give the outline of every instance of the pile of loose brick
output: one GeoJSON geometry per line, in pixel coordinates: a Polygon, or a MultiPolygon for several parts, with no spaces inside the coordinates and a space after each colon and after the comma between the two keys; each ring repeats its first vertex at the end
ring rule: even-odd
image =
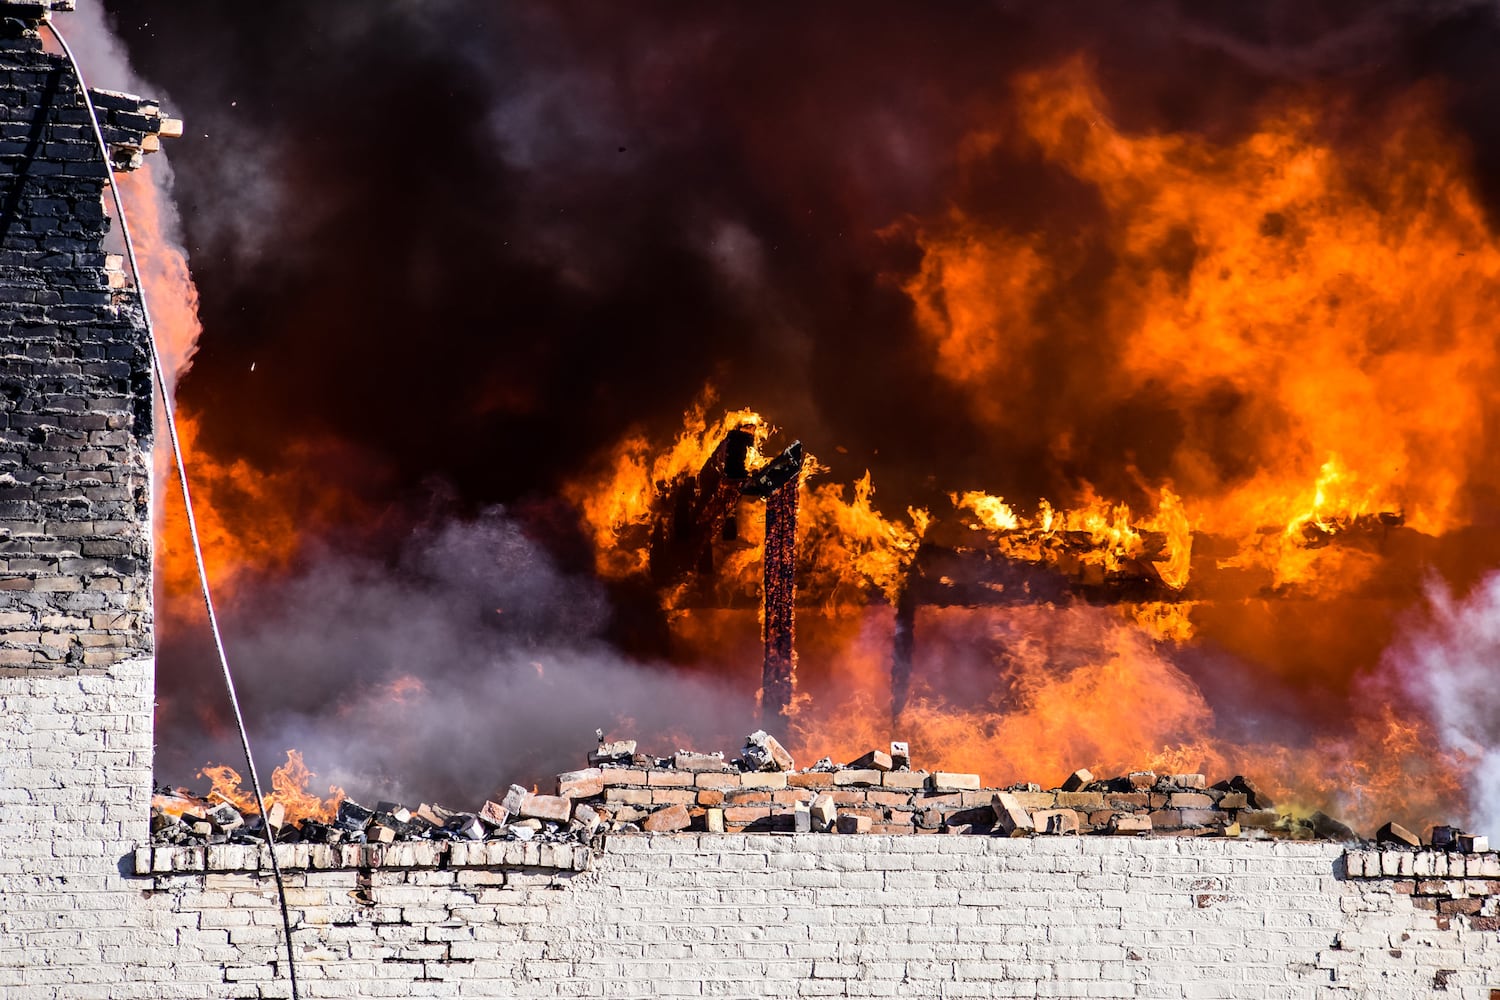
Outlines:
{"type": "Polygon", "coordinates": [[[748,738],[740,759],[681,750],[668,759],[636,754],[633,741],[605,744],[590,756],[591,767],[558,775],[557,802],[574,802],[613,831],[801,832],[1024,835],[1075,834],[1152,834],[1262,838],[1355,840],[1353,830],[1319,812],[1302,819],[1277,811],[1267,795],[1241,775],[1211,786],[1202,774],[1158,775],[1147,770],[1098,781],[1087,769],[1074,772],[1059,788],[1044,790],[1037,785],[985,788],[978,774],[912,769],[907,743],[892,743],[890,751],[874,750],[841,767],[828,759],[801,771],[774,738],[759,732],[748,738]]]}
{"type": "MultiPolygon", "coordinates": [[[[277,842],[330,844],[390,843],[405,840],[590,842],[603,833],[739,832],[924,834],[1026,836],[1103,834],[1347,840],[1360,839],[1350,828],[1321,813],[1299,818],[1277,810],[1266,794],[1241,775],[1210,785],[1202,774],[1158,774],[1145,770],[1103,780],[1078,769],[1059,787],[1045,791],[1036,785],[984,788],[979,774],[912,769],[907,743],[896,742],[841,766],[828,759],[800,771],[777,739],[759,731],[749,736],[739,758],[684,750],[667,757],[638,753],[636,741],[599,742],[584,768],[557,774],[555,794],[540,794],[517,785],[474,812],[455,812],[424,803],[415,810],[384,801],[371,810],[345,799],[332,822],[283,823],[274,805],[270,817],[277,842]]],[[[207,802],[178,818],[160,811],[152,819],[156,842],[182,845],[246,843],[264,838],[259,817],[245,817],[225,802],[207,802]]]]}

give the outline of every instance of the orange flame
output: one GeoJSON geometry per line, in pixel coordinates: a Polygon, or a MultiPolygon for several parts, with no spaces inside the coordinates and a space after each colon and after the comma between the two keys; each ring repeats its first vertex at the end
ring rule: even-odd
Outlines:
{"type": "Polygon", "coordinates": [[[1151,560],[1164,584],[1179,590],[1187,584],[1192,538],[1191,528],[1180,499],[1169,488],[1162,488],[1157,513],[1136,527],[1128,505],[1106,502],[1086,489],[1082,507],[1059,511],[1046,498],[1039,501],[1036,517],[1022,517],[1002,498],[975,491],[950,495],[955,508],[973,513],[979,527],[991,533],[997,552],[1022,562],[1045,563],[1069,569],[1072,562],[1097,568],[1100,583],[1106,575],[1125,571],[1127,560],[1137,560],[1147,556],[1142,530],[1157,531],[1163,535],[1159,557],[1151,560]],[[1087,536],[1087,545],[1077,546],[1073,535],[1087,536]]]}
{"type": "MultiPolygon", "coordinates": [[[[1323,512],[1380,502],[1423,533],[1443,532],[1464,517],[1463,483],[1477,460],[1483,406],[1497,358],[1491,319],[1500,285],[1500,254],[1466,176],[1466,154],[1432,125],[1428,95],[1416,94],[1393,114],[1385,144],[1355,154],[1319,137],[1324,116],[1307,104],[1272,108],[1253,135],[1222,146],[1194,134],[1129,135],[1110,123],[1104,98],[1081,59],[1016,81],[1017,131],[974,134],[964,153],[975,166],[1002,144],[1028,148],[1096,191],[1107,213],[1096,234],[1121,262],[1103,281],[1106,335],[1119,354],[1109,382],[1092,389],[1114,401],[1143,393],[1175,402],[1190,420],[1171,459],[1175,478],[1205,530],[1258,543],[1262,528],[1320,519],[1303,486],[1321,464],[1324,487],[1332,486],[1329,462],[1361,483],[1358,498],[1324,491],[1323,512]],[[1224,398],[1245,401],[1234,417],[1251,461],[1249,474],[1225,466],[1213,422],[1194,416],[1224,398]]],[[[966,392],[976,416],[1005,427],[1029,418],[1006,401],[1028,399],[1026,391],[995,392],[996,385],[1025,387],[1049,375],[1029,363],[1050,329],[1038,319],[1040,305],[1081,266],[1070,247],[993,229],[955,208],[946,220],[919,228],[922,268],[906,285],[940,371],[966,392]]],[[[1318,574],[1320,559],[1304,553],[1288,578],[1318,574]]]]}
{"type": "MultiPolygon", "coordinates": [[[[902,283],[935,365],[979,421],[997,430],[1031,430],[1033,390],[1060,381],[1050,346],[1092,324],[1109,350],[1087,360],[1104,373],[1077,395],[1080,408],[1150,397],[1171,411],[1180,434],[1157,448],[1145,506],[1085,486],[1025,514],[999,496],[976,491],[950,494],[1001,556],[1073,569],[1095,583],[1148,561],[1174,599],[1117,607],[922,608],[918,629],[935,650],[920,665],[896,735],[889,732],[892,611],[932,520],[924,508],[891,518],[875,509],[873,479],[810,485],[818,465],[809,459],[801,485],[801,579],[826,612],[809,631],[826,673],[802,678],[787,740],[800,758],[857,755],[895,736],[910,740],[919,767],[978,771],[990,782],[1060,779],[1073,769],[1251,772],[1287,802],[1306,809],[1340,803],[1352,820],[1372,824],[1394,809],[1429,820],[1461,797],[1467,761],[1434,755],[1431,727],[1384,702],[1362,703],[1350,663],[1308,681],[1349,711],[1316,740],[1231,742],[1218,737],[1210,703],[1174,652],[1196,636],[1263,655],[1256,665],[1279,680],[1293,669],[1258,636],[1225,635],[1278,588],[1317,598],[1353,595],[1377,568],[1378,554],[1342,544],[1366,529],[1396,523],[1431,536],[1467,525],[1471,493],[1500,487],[1482,468],[1490,389],[1500,353],[1492,325],[1500,292],[1500,252],[1472,186],[1466,151],[1434,125],[1432,95],[1414,93],[1384,122],[1384,140],[1359,150],[1328,137],[1329,101],[1290,100],[1264,110],[1253,132],[1227,143],[1196,134],[1132,134],[1110,122],[1106,99],[1081,59],[1015,80],[1016,111],[966,140],[960,165],[978,172],[996,149],[1022,150],[1095,196],[1099,216],[1080,225],[1112,266],[1095,276],[1079,238],[1007,230],[957,204],[941,217],[909,224],[924,256],[902,283]],[[1216,602],[1209,574],[1252,569],[1271,581],[1267,591],[1216,602]],[[1056,307],[1083,275],[1105,305],[1097,318],[1056,307]]],[[[614,580],[646,573],[652,509],[671,484],[696,473],[731,427],[754,427],[758,452],[773,430],[750,409],[711,419],[712,393],[703,394],[674,438],[659,446],[645,431],[630,432],[599,475],[568,488],[594,540],[597,572],[614,580]]],[[[289,562],[305,522],[284,499],[295,485],[250,467],[193,456],[216,579],[289,562]]],[[[675,630],[705,649],[757,638],[745,614],[682,607],[665,594],[675,630]]],[[[759,590],[759,521],[745,518],[738,545],[716,555],[724,607],[759,590]]],[[[309,774],[292,752],[274,795],[324,817],[338,804],[306,793],[309,774]]],[[[191,356],[197,320],[157,309],[181,368],[191,356]]],[[[167,592],[192,589],[180,547],[161,543],[167,592]]],[[[167,253],[149,281],[180,290],[188,315],[197,296],[167,253]]],[[[246,802],[236,772],[223,766],[202,772],[230,802],[246,802]]],[[[1044,445],[1062,468],[1078,446],[1072,430],[1049,429],[1044,445]]],[[[183,437],[192,452],[198,428],[188,415],[183,437]]],[[[1123,448],[1114,473],[1134,468],[1123,448]]]]}
{"type": "MultiPolygon", "coordinates": [[[[715,394],[710,387],[685,415],[682,429],[669,446],[656,450],[643,434],[631,434],[615,449],[609,469],[601,476],[572,483],[565,492],[579,507],[596,545],[596,568],[606,577],[619,578],[646,572],[649,555],[649,525],[656,502],[670,484],[698,473],[731,428],[750,427],[755,431],[755,445],[747,462],[752,471],[767,461],[759,452],[775,429],[751,409],[730,411],[714,421],[706,416],[715,394]]],[[[802,567],[814,591],[827,596],[827,609],[849,603],[864,604],[871,592],[895,602],[930,517],[925,509],[908,509],[908,523],[883,517],[873,506],[874,485],[868,472],[854,485],[851,499],[840,484],[809,485],[809,480],[824,471],[811,454],[805,460],[800,483],[798,535],[802,567]]],[[[737,544],[719,554],[715,592],[726,603],[742,602],[759,592],[764,524],[758,517],[741,518],[737,544]]],[[[665,594],[664,607],[675,607],[677,594],[665,594]]]]}
{"type": "MultiPolygon", "coordinates": [[[[346,796],[342,788],[330,784],[326,800],[311,792],[309,786],[314,774],[306,765],[300,752],[288,749],[286,762],[274,770],[271,779],[272,791],[264,796],[268,810],[279,802],[285,810],[285,822],[294,823],[306,818],[330,823],[336,815],[339,805],[346,796]]],[[[207,765],[199,772],[199,776],[207,778],[212,784],[207,799],[227,801],[246,816],[258,813],[252,790],[244,786],[241,776],[235,769],[226,765],[207,765]]]]}
{"type": "Polygon", "coordinates": [[[742,426],[754,429],[756,448],[748,460],[752,468],[762,463],[757,449],[770,431],[760,416],[748,409],[730,411],[711,423],[706,416],[716,396],[709,388],[684,417],[684,426],[668,449],[657,450],[643,433],[633,432],[615,449],[609,469],[595,481],[574,483],[564,492],[580,507],[594,537],[598,572],[615,580],[647,569],[646,531],[653,505],[664,487],[675,480],[698,472],[728,431],[742,426]]]}

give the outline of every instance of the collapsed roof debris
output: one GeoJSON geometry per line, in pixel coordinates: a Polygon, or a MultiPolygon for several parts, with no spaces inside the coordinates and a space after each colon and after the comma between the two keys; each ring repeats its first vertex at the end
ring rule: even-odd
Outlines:
{"type": "MultiPolygon", "coordinates": [[[[1192,836],[1221,838],[1359,841],[1356,831],[1319,811],[1304,816],[1275,804],[1252,780],[1239,775],[1211,784],[1203,774],[1160,774],[1143,770],[1105,779],[1079,768],[1055,789],[1029,784],[985,788],[979,774],[912,769],[909,745],[899,740],[842,765],[825,758],[801,770],[776,737],[760,730],[748,736],[738,758],[683,749],[665,757],[638,752],[635,740],[599,740],[583,768],[558,774],[551,795],[513,784],[503,796],[467,813],[424,802],[414,809],[388,800],[369,808],[344,797],[330,821],[309,816],[290,822],[280,802],[268,808],[277,842],[330,844],[389,843],[402,840],[592,842],[602,835],[691,831],[711,832],[934,834],[1014,837],[1059,835],[1192,836]]],[[[160,844],[251,843],[263,840],[260,816],[246,816],[219,793],[203,798],[177,793],[158,796],[153,808],[153,838],[160,844]]],[[[1442,825],[1433,829],[1432,847],[1468,853],[1488,851],[1488,840],[1442,825]]],[[[1421,839],[1394,823],[1382,827],[1375,839],[1380,845],[1421,848],[1421,839]]]]}

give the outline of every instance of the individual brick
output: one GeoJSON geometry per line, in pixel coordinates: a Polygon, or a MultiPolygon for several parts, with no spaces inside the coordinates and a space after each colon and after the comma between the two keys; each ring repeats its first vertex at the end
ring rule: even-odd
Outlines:
{"type": "Polygon", "coordinates": [[[1055,805],[1060,808],[1070,808],[1087,811],[1096,810],[1105,808],[1105,798],[1102,793],[1094,792],[1063,791],[1057,793],[1055,797],[1055,805]]]}
{"type": "Polygon", "coordinates": [[[656,810],[649,814],[642,822],[642,830],[655,833],[674,832],[687,829],[691,822],[691,817],[686,807],[681,804],[672,804],[656,810]]]}
{"type": "Polygon", "coordinates": [[[793,758],[777,740],[763,730],[759,730],[747,736],[745,746],[741,754],[742,758],[753,771],[791,771],[795,769],[793,758]]]}
{"type": "Polygon", "coordinates": [[[730,806],[722,810],[724,822],[731,825],[741,826],[771,817],[775,811],[771,806],[730,806]]]}
{"type": "Polygon", "coordinates": [[[804,772],[786,774],[787,785],[791,787],[809,789],[825,789],[834,787],[834,774],[830,772],[804,772]]]}
{"type": "Polygon", "coordinates": [[[595,797],[603,793],[605,786],[602,769],[595,767],[561,773],[557,775],[557,795],[570,799],[595,797]]]}
{"type": "Polygon", "coordinates": [[[1175,809],[1213,809],[1215,805],[1214,800],[1207,794],[1187,792],[1171,793],[1167,801],[1167,807],[1175,809]]]}
{"type": "Polygon", "coordinates": [[[909,805],[911,801],[911,794],[898,791],[894,792],[871,789],[865,793],[865,800],[872,804],[890,807],[904,807],[909,805]]]}
{"type": "Polygon", "coordinates": [[[748,789],[783,789],[787,787],[787,774],[783,772],[747,772],[740,775],[740,787],[748,789]]]}
{"type": "Polygon", "coordinates": [[[566,797],[528,794],[521,799],[519,813],[522,817],[562,823],[566,823],[571,815],[572,801],[566,797]]]}
{"type": "MultiPolygon", "coordinates": [[[[1032,817],[1021,806],[1013,794],[1001,791],[994,794],[992,800],[992,809],[995,818],[993,832],[998,835],[1013,837],[1024,836],[1035,829],[1032,817]]],[[[920,819],[917,825],[923,825],[920,819]]]]}
{"type": "Polygon", "coordinates": [[[1037,792],[1017,791],[1011,793],[1021,807],[1030,810],[1055,808],[1057,806],[1056,793],[1052,792],[1037,792]]]}
{"type": "Polygon", "coordinates": [[[1053,835],[1078,834],[1080,825],[1078,813],[1071,809],[1040,810],[1031,814],[1031,821],[1037,833],[1053,835]]]}
{"type": "Polygon", "coordinates": [[[1206,777],[1200,773],[1192,774],[1174,774],[1161,779],[1164,783],[1184,789],[1193,789],[1202,790],[1207,788],[1206,777]]]}
{"type": "Polygon", "coordinates": [[[683,751],[679,751],[673,758],[674,768],[679,771],[704,772],[725,771],[730,770],[730,766],[724,759],[722,755],[716,754],[705,754],[683,751]]]}
{"type": "Polygon", "coordinates": [[[867,834],[871,832],[873,824],[871,816],[851,813],[844,813],[837,816],[837,829],[840,834],[867,834]]]}
{"type": "Polygon", "coordinates": [[[587,804],[581,803],[575,803],[573,810],[573,822],[582,832],[586,841],[592,838],[601,824],[602,820],[597,811],[587,804]]]}
{"type": "Polygon", "coordinates": [[[900,771],[892,770],[884,773],[881,778],[881,784],[883,788],[910,790],[914,791],[925,788],[929,774],[924,771],[900,771]]]}
{"type": "Polygon", "coordinates": [[[892,741],[890,745],[890,754],[894,768],[903,770],[910,767],[910,758],[909,743],[905,741],[892,741]]]}
{"type": "Polygon", "coordinates": [[[1138,813],[1124,813],[1115,815],[1110,818],[1108,828],[1111,833],[1122,835],[1128,835],[1149,834],[1154,827],[1150,816],[1138,813]]]}
{"type": "Polygon", "coordinates": [[[934,772],[931,777],[931,787],[938,790],[978,790],[981,786],[981,780],[978,774],[946,772],[934,772]]]}
{"type": "Polygon", "coordinates": [[[1380,827],[1376,834],[1376,843],[1389,843],[1418,848],[1422,846],[1420,838],[1405,827],[1392,821],[1380,827]]]}
{"type": "Polygon", "coordinates": [[[825,794],[817,797],[812,803],[810,809],[810,816],[813,829],[818,832],[826,832],[830,830],[836,821],[837,815],[836,805],[830,795],[825,794]]]}
{"type": "Polygon", "coordinates": [[[858,770],[874,770],[885,772],[892,770],[893,766],[893,760],[891,755],[878,749],[873,749],[844,766],[849,769],[858,770]]]}
{"type": "Polygon", "coordinates": [[[706,771],[697,773],[694,782],[695,787],[702,789],[715,789],[736,788],[740,787],[742,776],[736,772],[713,772],[706,771]]]}
{"type": "Polygon", "coordinates": [[[1273,829],[1280,825],[1282,818],[1280,814],[1271,809],[1252,809],[1240,809],[1236,818],[1242,826],[1263,829],[1273,829]]]}
{"type": "Polygon", "coordinates": [[[643,805],[649,805],[651,801],[651,790],[643,788],[633,788],[611,787],[605,790],[605,802],[612,805],[617,804],[638,806],[643,805]]]}

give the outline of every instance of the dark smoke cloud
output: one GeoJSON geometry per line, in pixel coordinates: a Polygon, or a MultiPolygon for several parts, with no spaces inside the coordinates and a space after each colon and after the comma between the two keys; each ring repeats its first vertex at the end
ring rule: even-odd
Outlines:
{"type": "MultiPolygon", "coordinates": [[[[208,420],[208,445],[274,467],[286,440],[325,433],[393,459],[399,482],[440,475],[476,504],[548,493],[634,420],[667,426],[708,379],[719,384],[728,403],[760,406],[803,437],[848,450],[840,476],[873,464],[889,499],[1034,463],[1036,441],[995,441],[953,406],[913,329],[909,303],[887,276],[911,270],[918,254],[906,236],[877,235],[902,218],[939,214],[959,186],[954,155],[961,137],[993,116],[1014,73],[1080,51],[1091,53],[1123,127],[1190,129],[1228,137],[1248,124],[1257,102],[1292,81],[1320,81],[1372,102],[1419,79],[1450,77],[1454,121],[1475,135],[1486,163],[1498,147],[1471,98],[1492,92],[1500,75],[1476,59],[1500,37],[1488,4],[1051,4],[824,4],[773,11],[742,5],[481,2],[188,5],[136,0],[109,5],[133,57],[176,98],[190,128],[172,150],[209,335],[183,398],[244,419],[208,420]]],[[[965,203],[1025,225],[1025,211],[1075,200],[1034,164],[1000,164],[965,203]]],[[[1056,483],[1016,484],[1037,493],[1056,483]]]]}

